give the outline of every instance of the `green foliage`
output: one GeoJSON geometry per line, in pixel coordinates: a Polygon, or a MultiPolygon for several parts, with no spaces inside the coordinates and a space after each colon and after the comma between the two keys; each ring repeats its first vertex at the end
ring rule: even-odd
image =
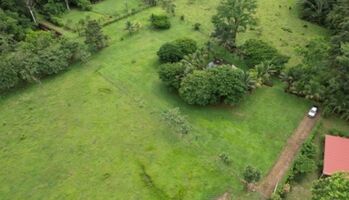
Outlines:
{"type": "Polygon", "coordinates": [[[152,14],[150,18],[151,24],[153,28],[158,29],[164,30],[165,29],[169,29],[171,27],[171,23],[168,16],[166,15],[160,15],[152,14]]]}
{"type": "Polygon", "coordinates": [[[201,25],[200,23],[195,23],[193,26],[194,30],[196,31],[200,31],[201,25]]]}
{"type": "Polygon", "coordinates": [[[56,74],[69,68],[70,64],[74,62],[86,59],[89,55],[86,51],[85,47],[78,43],[64,38],[65,37],[59,38],[54,37],[52,33],[42,31],[28,32],[26,39],[18,45],[13,50],[5,55],[7,58],[2,61],[1,66],[1,72],[0,76],[1,82],[1,90],[5,90],[16,86],[20,81],[27,82],[31,82],[38,81],[42,78],[51,75],[56,74]]]}
{"type": "Polygon", "coordinates": [[[2,57],[0,57],[0,91],[4,91],[11,88],[16,86],[18,84],[19,80],[19,78],[17,74],[17,71],[13,65],[6,59],[2,57]]]}
{"type": "Polygon", "coordinates": [[[342,200],[349,199],[349,183],[348,174],[335,174],[329,177],[318,179],[313,185],[312,190],[312,200],[342,200]]]}
{"type": "Polygon", "coordinates": [[[217,14],[212,18],[212,22],[214,25],[214,31],[212,36],[216,38],[220,44],[230,50],[234,50],[236,47],[236,38],[238,33],[246,31],[247,27],[255,24],[255,19],[253,15],[255,14],[257,6],[256,0],[222,0],[220,4],[217,9],[217,14]]]}
{"type": "Polygon", "coordinates": [[[302,154],[311,159],[314,159],[316,155],[317,151],[317,147],[316,146],[312,140],[307,140],[302,146],[301,150],[301,154],[302,154]]]}
{"type": "Polygon", "coordinates": [[[13,39],[17,41],[23,40],[27,31],[31,26],[31,24],[29,20],[15,12],[8,11],[5,11],[0,8],[0,34],[3,36],[7,35],[7,37],[13,39]]]}
{"type": "Polygon", "coordinates": [[[41,11],[44,15],[45,13],[45,17],[48,18],[51,16],[55,16],[60,15],[65,12],[66,9],[63,1],[48,0],[46,1],[42,1],[41,4],[42,5],[41,8],[42,8],[41,11]]]}
{"type": "Polygon", "coordinates": [[[107,46],[107,36],[103,34],[102,29],[102,28],[99,23],[95,20],[92,20],[88,22],[85,30],[85,43],[88,45],[91,52],[96,52],[102,49],[107,46]]]}
{"type": "Polygon", "coordinates": [[[323,25],[325,24],[326,18],[331,9],[333,5],[334,1],[328,0],[300,0],[300,17],[305,20],[313,22],[318,24],[323,25]]]}
{"type": "Polygon", "coordinates": [[[199,105],[204,106],[210,104],[216,103],[218,100],[214,94],[214,87],[212,83],[212,73],[211,73],[207,71],[194,71],[193,73],[186,76],[183,80],[181,84],[181,86],[179,90],[179,93],[182,99],[189,104],[194,105],[199,105]]]}
{"type": "Polygon", "coordinates": [[[142,28],[142,24],[139,22],[135,21],[131,22],[132,21],[127,21],[126,24],[125,30],[127,30],[130,35],[137,32],[142,28]]]}
{"type": "Polygon", "coordinates": [[[88,11],[92,9],[92,6],[90,1],[88,0],[71,0],[71,3],[82,10],[88,11]]]}
{"type": "Polygon", "coordinates": [[[267,85],[271,86],[272,84],[272,79],[271,81],[272,76],[276,74],[278,70],[279,69],[276,69],[275,65],[271,64],[267,62],[263,62],[257,65],[253,68],[248,71],[249,77],[253,80],[254,86],[252,87],[260,87],[263,85],[267,85]]]}
{"type": "Polygon", "coordinates": [[[173,63],[171,64],[165,64],[161,65],[158,73],[160,78],[165,84],[166,85],[177,90],[179,89],[182,79],[185,77],[186,73],[185,74],[186,68],[185,66],[178,63],[173,63]]]}
{"type": "Polygon", "coordinates": [[[191,130],[192,128],[190,124],[187,119],[187,117],[182,115],[179,109],[180,108],[174,108],[168,110],[163,113],[163,119],[174,129],[178,132],[182,134],[188,134],[191,130]]]}
{"type": "Polygon", "coordinates": [[[176,44],[168,42],[162,45],[157,53],[157,54],[159,57],[160,61],[166,63],[166,62],[170,62],[172,63],[180,61],[183,57],[183,54],[180,49],[176,44]]]}
{"type": "Polygon", "coordinates": [[[289,57],[280,54],[277,49],[271,46],[267,43],[261,40],[253,39],[248,39],[240,48],[243,54],[245,61],[250,68],[263,62],[269,62],[277,67],[277,71],[279,74],[283,67],[288,61],[289,57]]]}
{"type": "Polygon", "coordinates": [[[261,172],[257,169],[254,168],[250,166],[247,166],[244,171],[243,173],[243,177],[246,182],[249,183],[254,183],[259,181],[261,177],[261,172]]]}
{"type": "Polygon", "coordinates": [[[194,53],[197,49],[197,43],[196,41],[189,38],[180,38],[182,39],[178,39],[173,42],[180,50],[182,52],[183,56],[188,55],[194,53]]]}
{"type": "Polygon", "coordinates": [[[197,49],[197,44],[194,40],[186,38],[182,38],[184,39],[178,39],[172,42],[169,42],[162,45],[157,53],[159,57],[161,62],[177,62],[181,60],[186,55],[194,53],[197,49]]]}
{"type": "Polygon", "coordinates": [[[342,43],[341,47],[332,60],[329,60],[331,53],[331,49],[329,45],[322,40],[313,40],[308,44],[306,48],[300,49],[299,53],[304,56],[303,65],[298,65],[285,70],[284,79],[288,84],[286,91],[317,101],[322,102],[324,107],[324,113],[329,114],[338,113],[344,119],[349,120],[349,106],[347,103],[349,99],[349,88],[347,84],[349,80],[349,43],[342,43]],[[334,67],[327,67],[331,65],[334,67]]]}
{"type": "Polygon", "coordinates": [[[212,75],[212,85],[214,89],[215,99],[220,99],[221,101],[222,99],[225,104],[234,105],[238,104],[247,92],[247,87],[244,81],[243,80],[244,76],[244,72],[240,69],[227,65],[223,66],[217,67],[216,68],[212,68],[208,70],[212,75]]]}
{"type": "Polygon", "coordinates": [[[294,162],[292,170],[295,177],[296,178],[301,177],[307,173],[311,172],[315,169],[316,165],[314,160],[310,158],[306,155],[302,154],[300,154],[296,159],[294,162]]]}
{"type": "Polygon", "coordinates": [[[186,71],[189,73],[193,72],[195,70],[201,70],[206,69],[210,61],[211,62],[213,58],[212,52],[211,52],[206,48],[202,48],[200,49],[199,49],[193,53],[186,56],[182,59],[180,63],[186,67],[186,71]]]}

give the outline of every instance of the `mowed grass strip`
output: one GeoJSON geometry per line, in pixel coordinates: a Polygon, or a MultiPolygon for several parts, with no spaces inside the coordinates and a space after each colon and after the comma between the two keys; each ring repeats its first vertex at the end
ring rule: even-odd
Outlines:
{"type": "MultiPolygon", "coordinates": [[[[204,5],[197,1],[193,4],[187,4],[186,0],[177,1],[177,17],[171,19],[173,26],[169,31],[155,31],[150,29],[148,20],[151,13],[161,12],[160,8],[152,8],[129,18],[110,25],[104,29],[110,38],[110,46],[92,57],[88,63],[75,66],[71,71],[1,98],[0,105],[2,124],[0,124],[0,161],[2,168],[0,175],[0,199],[160,199],[167,198],[190,199],[210,199],[228,190],[232,191],[233,196],[243,199],[251,199],[258,198],[245,193],[240,180],[242,171],[248,164],[260,168],[264,176],[273,164],[286,141],[298,124],[310,104],[300,98],[283,93],[283,84],[277,82],[273,88],[263,87],[248,96],[239,106],[233,107],[220,106],[202,107],[189,106],[182,102],[177,95],[168,91],[159,80],[156,72],[159,65],[156,55],[158,48],[165,42],[184,37],[196,39],[201,46],[206,42],[211,29],[210,18],[218,1],[209,1],[204,5]],[[181,136],[174,132],[162,121],[161,111],[178,106],[188,118],[194,129],[189,135],[181,136]],[[128,36],[124,28],[127,20],[140,21],[144,27],[138,34],[128,36]],[[225,164],[218,158],[221,153],[228,155],[232,161],[230,165],[225,164]],[[204,28],[196,33],[191,26],[197,22],[201,23],[204,28]],[[180,15],[185,15],[185,21],[178,20],[180,15]]],[[[297,18],[286,10],[284,14],[296,24],[297,18]]],[[[266,13],[261,6],[258,13],[266,13]]],[[[303,34],[297,34],[286,37],[297,37],[303,34]]]]}

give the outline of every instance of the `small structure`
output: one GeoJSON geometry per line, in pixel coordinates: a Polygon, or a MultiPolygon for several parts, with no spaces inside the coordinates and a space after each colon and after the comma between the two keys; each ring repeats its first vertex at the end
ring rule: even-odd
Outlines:
{"type": "Polygon", "coordinates": [[[326,135],[325,142],[324,162],[323,173],[325,175],[331,175],[338,172],[348,172],[349,174],[349,139],[341,137],[336,136],[326,135]]]}

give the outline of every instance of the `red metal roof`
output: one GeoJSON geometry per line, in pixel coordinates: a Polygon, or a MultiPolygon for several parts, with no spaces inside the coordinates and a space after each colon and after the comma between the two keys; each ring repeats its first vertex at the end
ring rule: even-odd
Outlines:
{"type": "Polygon", "coordinates": [[[324,163],[323,174],[327,175],[331,175],[337,172],[349,172],[349,139],[344,138],[335,136],[327,135],[326,134],[325,142],[324,163]]]}

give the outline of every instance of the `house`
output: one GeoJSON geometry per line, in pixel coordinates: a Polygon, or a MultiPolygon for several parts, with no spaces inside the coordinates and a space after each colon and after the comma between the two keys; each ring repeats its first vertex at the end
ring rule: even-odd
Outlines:
{"type": "Polygon", "coordinates": [[[324,157],[324,161],[323,174],[326,175],[331,175],[338,172],[348,172],[349,174],[349,139],[341,137],[336,136],[326,135],[325,142],[324,157]]]}

